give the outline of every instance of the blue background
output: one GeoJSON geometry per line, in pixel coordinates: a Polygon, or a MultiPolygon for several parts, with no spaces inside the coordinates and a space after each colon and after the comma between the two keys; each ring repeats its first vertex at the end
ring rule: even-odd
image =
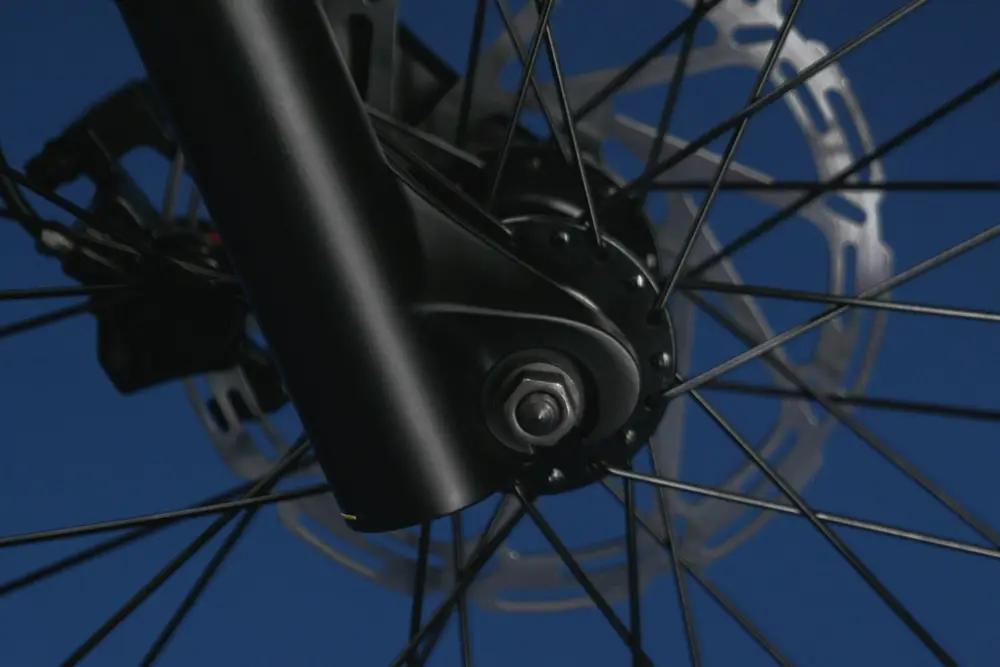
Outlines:
{"type": "MultiPolygon", "coordinates": [[[[178,386],[171,384],[128,399],[117,396],[96,365],[93,321],[81,318],[0,342],[0,533],[11,534],[183,506],[237,482],[212,449],[178,386]]],[[[410,600],[357,578],[289,535],[270,508],[259,516],[164,656],[163,665],[297,666],[385,664],[405,643],[410,600]]],[[[707,570],[796,663],[806,665],[930,665],[932,658],[807,524],[795,518],[777,518],[745,546],[707,570]]],[[[0,4],[0,144],[17,166],[98,97],[142,71],[112,3],[74,0],[16,0],[0,4]]],[[[841,62],[877,139],[883,140],[1000,64],[997,4],[971,0],[937,0],[841,62]]],[[[200,530],[203,523],[193,522],[0,601],[0,667],[54,666],[200,530]]],[[[845,530],[840,533],[965,666],[995,666],[1000,654],[1000,563],[845,530]]],[[[870,389],[873,394],[996,406],[1000,347],[990,326],[893,314],[870,389]]],[[[990,425],[861,410],[856,415],[982,518],[1000,527],[996,485],[1000,451],[990,425]]],[[[826,465],[805,496],[815,506],[974,541],[976,537],[842,428],[826,444],[826,465]]],[[[622,643],[594,610],[523,616],[472,611],[475,665],[626,665],[622,643]]],[[[994,90],[884,161],[888,179],[1000,179],[1000,90],[994,90]]],[[[657,9],[647,0],[576,0],[556,11],[556,31],[567,73],[626,62],[680,17],[679,4],[657,9]]],[[[883,208],[884,234],[901,269],[1000,221],[1000,194],[899,194],[889,195],[883,208]]],[[[747,282],[822,289],[825,279],[822,240],[807,224],[797,220],[741,256],[738,265],[747,282]]],[[[897,290],[895,298],[997,310],[996,243],[897,290]]],[[[88,665],[134,666],[209,557],[207,550],[153,597],[93,655],[88,665]]],[[[812,168],[799,132],[780,103],[753,122],[737,159],[780,178],[811,178],[812,168]]],[[[706,74],[686,85],[674,133],[688,139],[734,112],[752,85],[753,73],[740,70],[706,74]]],[[[690,585],[705,665],[768,665],[770,660],[707,597],[690,585]]],[[[899,5],[896,0],[807,2],[797,25],[805,35],[835,47],[899,5]]],[[[603,494],[589,492],[542,503],[547,514],[573,545],[620,531],[620,509],[603,494]]],[[[404,15],[454,66],[463,63],[472,2],[405,2],[404,15]]],[[[660,665],[685,664],[682,629],[669,575],[652,584],[643,605],[648,650],[660,665]]],[[[33,256],[31,243],[12,225],[0,226],[0,289],[65,284],[57,266],[33,256]]],[[[721,433],[696,416],[688,430],[686,472],[692,481],[718,482],[740,456],[721,433]]],[[[92,542],[85,539],[0,552],[2,581],[92,542]]],[[[730,239],[769,211],[727,192],[710,218],[719,237],[730,239]]],[[[748,430],[775,409],[771,401],[713,394],[715,404],[748,430]]],[[[703,322],[700,369],[740,351],[739,345],[703,322]]],[[[167,166],[141,155],[133,161],[140,181],[159,197],[167,166]]],[[[815,312],[816,308],[768,303],[764,310],[779,331],[815,312]]],[[[0,324],[52,308],[55,303],[3,303],[0,324]]],[[[458,665],[453,628],[431,665],[458,665]]],[[[631,103],[655,119],[662,90],[631,103]]],[[[538,547],[539,537],[526,527],[514,540],[538,547]]],[[[750,366],[743,377],[764,377],[750,366]]]]}

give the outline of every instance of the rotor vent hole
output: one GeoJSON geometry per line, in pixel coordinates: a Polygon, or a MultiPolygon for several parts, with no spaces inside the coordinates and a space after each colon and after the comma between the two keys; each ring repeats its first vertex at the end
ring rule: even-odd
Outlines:
{"type": "Polygon", "coordinates": [[[857,250],[855,245],[849,243],[844,246],[842,260],[844,282],[843,289],[845,295],[855,295],[857,291],[856,277],[857,273],[857,250]]]}
{"type": "MultiPolygon", "coordinates": [[[[237,419],[241,422],[251,421],[256,419],[256,415],[252,412],[249,406],[239,391],[232,389],[226,393],[226,399],[232,407],[236,415],[237,419]]],[[[227,419],[223,410],[219,403],[216,399],[211,399],[208,404],[208,409],[209,413],[217,427],[224,432],[229,432],[233,425],[227,419]]]]}
{"type": "Polygon", "coordinates": [[[370,72],[373,42],[374,38],[374,27],[370,18],[363,14],[351,14],[348,19],[348,33],[349,51],[348,60],[350,70],[359,94],[362,99],[367,99],[370,80],[370,72]]]}
{"type": "Polygon", "coordinates": [[[772,26],[758,25],[760,26],[746,26],[735,29],[731,34],[732,41],[736,44],[743,45],[750,45],[762,43],[773,42],[777,34],[777,30],[772,26]]]}
{"type": "MultiPolygon", "coordinates": [[[[851,164],[864,157],[867,153],[855,121],[855,116],[851,114],[847,101],[841,93],[835,90],[830,90],[825,97],[832,108],[834,114],[838,121],[851,153],[851,164]]],[[[851,177],[851,181],[858,180],[864,182],[871,179],[871,169],[869,164],[851,177]]]]}
{"type": "MultiPolygon", "coordinates": [[[[787,92],[788,100],[797,100],[801,105],[814,131],[821,134],[827,132],[829,128],[825,118],[807,83],[794,90],[787,92]]],[[[783,59],[778,65],[778,70],[783,81],[789,81],[800,74],[792,63],[783,59]]]]}
{"type": "Polygon", "coordinates": [[[862,223],[866,221],[867,215],[865,211],[857,204],[848,198],[843,194],[834,194],[824,198],[824,204],[833,212],[851,222],[858,223],[862,223]]]}

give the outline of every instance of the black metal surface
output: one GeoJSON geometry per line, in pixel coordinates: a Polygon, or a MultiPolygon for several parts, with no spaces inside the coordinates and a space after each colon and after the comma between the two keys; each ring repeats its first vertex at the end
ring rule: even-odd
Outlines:
{"type": "Polygon", "coordinates": [[[384,162],[347,69],[315,7],[273,0],[123,1],[120,7],[183,145],[186,156],[303,421],[314,440],[317,457],[332,484],[343,512],[358,531],[390,530],[461,509],[508,485],[525,461],[499,444],[482,419],[482,390],[497,362],[528,349],[555,350],[576,359],[603,386],[592,409],[596,436],[607,437],[634,409],[639,394],[637,360],[626,337],[599,309],[521,261],[507,248],[484,235],[481,222],[453,218],[413,180],[402,189],[384,162]]]}
{"type": "Polygon", "coordinates": [[[475,436],[448,403],[444,374],[434,368],[407,310],[425,280],[419,238],[401,189],[384,164],[347,69],[316,5],[272,0],[127,0],[118,3],[150,76],[167,109],[203,195],[254,309],[341,507],[360,530],[387,530],[460,509],[494,492],[499,481],[489,465],[475,459],[475,436]]]}
{"type": "MultiPolygon", "coordinates": [[[[584,207],[576,173],[557,151],[539,146],[520,145],[510,154],[511,170],[498,197],[497,208],[511,234],[508,244],[514,254],[562,286],[584,296],[609,321],[628,346],[638,374],[635,398],[627,401],[628,410],[603,422],[589,409],[577,445],[537,451],[529,466],[522,473],[522,483],[533,493],[559,493],[588,485],[605,474],[601,466],[591,465],[596,461],[627,461],[639,446],[646,442],[662,416],[666,404],[655,400],[672,378],[672,369],[659,363],[665,353],[670,360],[674,355],[673,333],[669,316],[650,323],[646,315],[655,298],[655,282],[659,261],[653,230],[639,202],[629,200],[605,218],[605,251],[597,252],[587,230],[575,222],[574,215],[584,207]]],[[[609,394],[620,397],[624,389],[621,378],[603,372],[591,357],[571,355],[583,373],[584,395],[606,399],[609,394]]],[[[488,174],[465,166],[457,176],[465,192],[482,197],[488,186],[488,174]]],[[[614,186],[612,178],[591,163],[587,171],[593,191],[604,191],[614,186]]],[[[607,418],[611,413],[601,405],[596,411],[607,418]]]]}

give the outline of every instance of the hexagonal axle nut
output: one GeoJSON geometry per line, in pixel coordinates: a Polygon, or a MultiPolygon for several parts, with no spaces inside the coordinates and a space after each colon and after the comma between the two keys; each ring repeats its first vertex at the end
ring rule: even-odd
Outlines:
{"type": "Polygon", "coordinates": [[[517,439],[529,446],[551,446],[556,444],[578,424],[580,419],[581,402],[579,389],[571,376],[552,364],[533,364],[519,372],[513,383],[513,388],[504,403],[504,416],[510,429],[517,439]],[[558,406],[558,422],[552,430],[543,434],[533,434],[527,431],[520,422],[518,415],[518,409],[522,402],[534,394],[542,394],[552,398],[558,406]]]}

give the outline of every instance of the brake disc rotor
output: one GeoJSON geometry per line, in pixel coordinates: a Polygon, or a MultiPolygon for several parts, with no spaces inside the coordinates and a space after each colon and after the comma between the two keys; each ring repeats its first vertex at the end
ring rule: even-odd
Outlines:
{"type": "MultiPolygon", "coordinates": [[[[285,502],[277,508],[282,521],[296,534],[342,565],[391,588],[409,593],[416,570],[417,534],[407,530],[374,537],[355,533],[347,526],[331,496],[285,502]]],[[[799,213],[823,232],[830,257],[829,293],[843,295],[850,278],[859,292],[891,275],[891,254],[881,238],[881,192],[849,192],[825,195],[799,213]],[[851,220],[830,206],[833,197],[857,211],[851,220]],[[848,276],[847,252],[855,253],[854,276],[848,276]]],[[[267,448],[282,452],[289,447],[258,404],[243,372],[236,369],[204,377],[207,389],[225,423],[213,416],[195,380],[187,381],[187,391],[216,448],[236,475],[250,479],[263,475],[274,461],[267,448]],[[266,442],[256,440],[238,415],[248,409],[256,417],[266,442]]],[[[811,149],[820,181],[831,177],[854,160],[845,129],[852,125],[866,153],[874,148],[865,119],[841,69],[834,64],[783,97],[811,149]],[[849,112],[841,117],[829,100],[839,95],[849,112]],[[822,118],[811,116],[805,102],[807,96],[822,118]]],[[[523,554],[505,546],[497,552],[497,566],[482,575],[470,594],[481,606],[510,611],[556,611],[592,605],[589,598],[575,594],[575,585],[554,553],[523,554]],[[548,599],[513,603],[508,593],[525,589],[549,589],[548,599]]],[[[883,316],[858,312],[826,324],[807,362],[790,365],[822,391],[863,388],[881,339],[883,316]],[[861,371],[849,375],[860,356],[861,371]],[[866,317],[873,318],[864,338],[866,317]]],[[[705,17],[718,31],[715,43],[692,50],[688,68],[690,75],[726,67],[760,68],[771,42],[742,44],[733,35],[742,27],[780,26],[783,16],[776,0],[753,2],[728,0],[705,17]]],[[[801,401],[783,400],[778,417],[759,450],[796,489],[803,489],[822,465],[822,444],[833,425],[801,401]]],[[[691,562],[705,562],[724,555],[758,530],[768,518],[764,514],[721,542],[716,539],[751,510],[711,499],[692,502],[670,495],[670,511],[686,520],[680,550],[691,562]]],[[[396,3],[353,0],[326,4],[330,20],[337,32],[347,33],[348,16],[366,16],[371,23],[372,46],[366,78],[371,105],[386,113],[393,113],[393,96],[376,92],[390,80],[385,68],[393,61],[396,3]]],[[[608,141],[615,141],[645,161],[656,133],[654,128],[613,112],[610,99],[579,124],[580,137],[591,154],[601,156],[608,141]]],[[[479,59],[478,89],[491,92],[474,96],[471,126],[504,116],[512,106],[511,95],[500,86],[500,73],[518,57],[510,41],[503,36],[485,48],[479,59]]],[[[573,551],[581,565],[601,559],[601,570],[588,573],[596,587],[612,602],[626,596],[624,538],[573,551]],[[608,559],[621,555],[621,566],[607,566],[608,559]]],[[[684,401],[671,402],[649,443],[665,477],[678,478],[683,451],[684,401]]],[[[655,221],[655,243],[668,266],[698,211],[690,194],[668,193],[667,217],[655,221]]],[[[828,48],[793,29],[772,80],[776,86],[828,53],[828,48]]],[[[694,305],[679,294],[670,308],[676,341],[675,368],[683,375],[690,371],[694,337],[694,305]]],[[[444,139],[453,138],[460,104],[461,80],[452,80],[424,124],[424,129],[444,139]]],[[[729,316],[747,331],[762,340],[775,335],[751,296],[724,296],[722,303],[729,316]]],[[[720,156],[701,149],[660,177],[659,182],[708,180],[715,173],[720,156]]],[[[453,580],[451,543],[432,540],[426,584],[429,590],[449,588],[453,580]]],[[[620,69],[607,69],[569,78],[566,83],[571,104],[579,104],[619,73],[620,69]]],[[[630,91],[668,83],[677,58],[673,55],[656,58],[623,90],[630,91]]],[[[638,546],[644,583],[669,567],[665,552],[641,532],[638,546]]],[[[749,464],[726,481],[725,489],[760,496],[768,490],[763,482],[754,482],[749,464]]],[[[722,247],[708,224],[690,259],[696,264],[722,247]]],[[[740,276],[730,261],[722,261],[702,276],[711,281],[740,284],[740,276]]],[[[767,184],[768,175],[736,164],[728,173],[728,180],[767,184]]],[[[531,2],[513,20],[521,36],[531,35],[537,18],[531,2]]],[[[756,191],[749,195],[779,207],[792,203],[797,195],[771,191],[756,191]]],[[[687,145],[679,138],[666,136],[660,157],[667,159],[687,145]]],[[[884,181],[881,164],[873,163],[864,178],[873,184],[884,181]]],[[[554,88],[543,85],[542,95],[557,109],[554,88]]],[[[649,515],[643,520],[665,533],[659,518],[649,515]]],[[[467,541],[465,554],[473,548],[479,537],[467,541]]],[[[777,386],[788,386],[783,377],[775,376],[777,386]]],[[[516,509],[508,503],[500,518],[516,509]]],[[[695,0],[679,0],[690,7],[695,0]]]]}

